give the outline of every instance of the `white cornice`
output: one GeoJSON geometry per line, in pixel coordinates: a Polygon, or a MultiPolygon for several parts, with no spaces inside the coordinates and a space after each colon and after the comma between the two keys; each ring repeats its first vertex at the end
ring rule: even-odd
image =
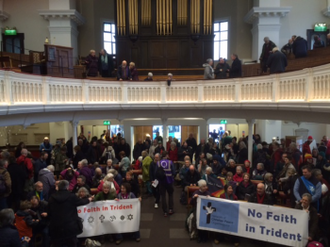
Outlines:
{"type": "Polygon", "coordinates": [[[9,18],[9,14],[3,11],[0,11],[0,21],[5,21],[9,18]]]}
{"type": "Polygon", "coordinates": [[[244,21],[251,24],[255,21],[254,20],[261,18],[272,18],[276,17],[281,18],[285,17],[291,10],[292,7],[253,7],[244,18],[244,21]]]}
{"type": "Polygon", "coordinates": [[[79,12],[74,9],[70,10],[39,10],[39,15],[43,17],[47,20],[60,19],[70,19],[74,21],[77,25],[82,25],[85,23],[85,19],[79,12]]]}

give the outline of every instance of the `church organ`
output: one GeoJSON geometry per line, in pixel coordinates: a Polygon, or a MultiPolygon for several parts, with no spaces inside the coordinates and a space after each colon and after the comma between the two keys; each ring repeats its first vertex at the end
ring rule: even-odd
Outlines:
{"type": "MultiPolygon", "coordinates": [[[[116,0],[116,24],[117,58],[119,63],[123,60],[134,61],[138,69],[145,68],[155,69],[194,68],[202,68],[202,64],[209,58],[213,58],[213,0],[116,0]]],[[[201,73],[193,70],[188,73],[201,73]]],[[[166,74],[167,70],[159,70],[166,74]]]]}

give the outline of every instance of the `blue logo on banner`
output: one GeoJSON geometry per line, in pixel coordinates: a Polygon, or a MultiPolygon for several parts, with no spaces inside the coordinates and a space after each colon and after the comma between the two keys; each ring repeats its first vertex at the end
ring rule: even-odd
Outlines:
{"type": "Polygon", "coordinates": [[[231,232],[238,233],[239,209],[239,204],[234,204],[223,201],[217,201],[205,199],[204,198],[201,200],[200,215],[200,219],[199,226],[207,228],[214,228],[219,230],[231,232]]]}

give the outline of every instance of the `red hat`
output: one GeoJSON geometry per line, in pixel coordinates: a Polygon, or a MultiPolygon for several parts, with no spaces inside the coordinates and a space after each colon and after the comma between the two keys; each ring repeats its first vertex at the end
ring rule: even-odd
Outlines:
{"type": "Polygon", "coordinates": [[[308,140],[311,140],[309,139],[313,140],[313,137],[312,136],[308,136],[308,140]]]}
{"type": "Polygon", "coordinates": [[[251,162],[249,160],[245,160],[244,163],[247,162],[250,164],[251,162]]]}
{"type": "Polygon", "coordinates": [[[312,159],[313,158],[311,154],[307,153],[306,153],[304,157],[306,159],[312,159]]]}

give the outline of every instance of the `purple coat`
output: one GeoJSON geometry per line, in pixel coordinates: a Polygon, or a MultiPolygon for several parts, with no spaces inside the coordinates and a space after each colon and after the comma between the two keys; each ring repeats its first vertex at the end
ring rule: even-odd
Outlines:
{"type": "Polygon", "coordinates": [[[92,180],[93,174],[91,170],[88,166],[84,166],[79,172],[79,174],[84,176],[86,179],[86,184],[90,186],[92,185],[92,180]]]}

